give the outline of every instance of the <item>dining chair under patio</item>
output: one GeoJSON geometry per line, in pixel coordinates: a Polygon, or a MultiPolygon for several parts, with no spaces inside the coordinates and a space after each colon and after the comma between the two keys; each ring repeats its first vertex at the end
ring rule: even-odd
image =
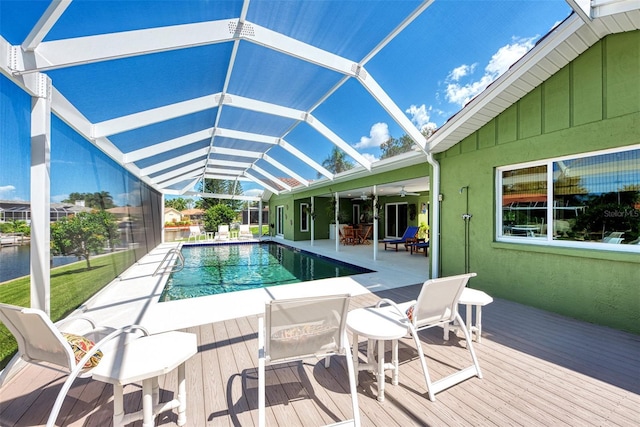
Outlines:
{"type": "Polygon", "coordinates": [[[348,425],[359,426],[360,422],[355,375],[355,371],[346,330],[346,319],[348,311],[350,295],[339,295],[319,296],[277,300],[266,303],[264,317],[259,317],[258,334],[258,417],[258,425],[264,427],[266,422],[266,366],[315,358],[325,358],[325,367],[329,367],[330,356],[345,356],[353,417],[335,425],[348,425]]]}
{"type": "Polygon", "coordinates": [[[482,378],[480,367],[473,346],[471,336],[458,312],[458,302],[462,293],[470,278],[475,277],[477,273],[470,273],[459,275],[432,279],[425,281],[416,300],[398,304],[389,299],[382,299],[375,306],[383,310],[396,321],[404,321],[407,325],[408,331],[413,338],[418,352],[423,371],[430,401],[435,401],[435,394],[474,376],[482,378]],[[466,341],[466,346],[474,363],[432,383],[418,333],[422,330],[438,326],[442,327],[456,320],[458,327],[463,331],[466,341]]]}

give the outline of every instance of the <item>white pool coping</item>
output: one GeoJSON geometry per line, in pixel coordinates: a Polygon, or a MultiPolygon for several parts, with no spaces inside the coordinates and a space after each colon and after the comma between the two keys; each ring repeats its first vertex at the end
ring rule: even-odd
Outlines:
{"type": "Polygon", "coordinates": [[[127,270],[84,304],[72,316],[82,315],[92,318],[99,324],[117,328],[138,323],[154,333],[186,328],[230,319],[264,313],[264,303],[274,298],[287,298],[316,295],[346,293],[353,295],[421,283],[428,279],[428,258],[421,254],[410,254],[401,246],[397,252],[383,250],[383,245],[379,245],[377,260],[373,260],[373,245],[340,246],[339,252],[335,252],[335,242],[331,240],[315,241],[313,246],[308,242],[281,241],[285,244],[370,269],[375,272],[345,277],[319,280],[259,289],[255,289],[167,302],[158,302],[169,274],[152,276],[154,272],[169,250],[179,247],[177,243],[166,243],[160,245],[127,270]]]}

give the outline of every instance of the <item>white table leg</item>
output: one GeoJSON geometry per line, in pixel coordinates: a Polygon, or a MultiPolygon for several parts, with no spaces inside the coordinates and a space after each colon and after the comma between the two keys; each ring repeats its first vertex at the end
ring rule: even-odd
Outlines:
{"type": "Polygon", "coordinates": [[[477,304],[476,309],[476,326],[475,324],[477,336],[476,337],[476,340],[479,344],[481,341],[481,333],[482,329],[481,322],[481,316],[482,306],[477,304]]]}
{"type": "Polygon", "coordinates": [[[186,409],[187,405],[186,398],[186,374],[185,363],[183,363],[178,366],[178,398],[179,402],[178,411],[178,418],[177,422],[178,426],[182,426],[186,424],[186,409]]]}
{"type": "Polygon", "coordinates": [[[392,384],[394,385],[398,385],[399,381],[399,370],[398,347],[398,340],[396,339],[397,340],[392,340],[392,359],[393,371],[392,384]]]}
{"type": "Polygon", "coordinates": [[[142,402],[143,410],[142,408],[143,416],[143,427],[154,427],[153,412],[153,378],[148,378],[143,380],[143,391],[142,402]]]}
{"type": "Polygon", "coordinates": [[[473,334],[472,313],[472,305],[467,303],[466,308],[466,325],[472,339],[473,339],[473,334]]]}
{"type": "Polygon", "coordinates": [[[114,408],[113,423],[114,427],[123,425],[124,412],[123,399],[123,386],[119,384],[113,384],[114,400],[114,408]]]}
{"type": "Polygon", "coordinates": [[[378,340],[378,367],[377,371],[378,383],[378,394],[377,398],[379,402],[383,402],[384,400],[385,375],[384,370],[384,340],[378,340]]]}
{"type": "Polygon", "coordinates": [[[358,334],[354,332],[352,334],[352,350],[353,354],[354,370],[356,377],[356,385],[359,385],[359,359],[358,338],[358,334]]]}

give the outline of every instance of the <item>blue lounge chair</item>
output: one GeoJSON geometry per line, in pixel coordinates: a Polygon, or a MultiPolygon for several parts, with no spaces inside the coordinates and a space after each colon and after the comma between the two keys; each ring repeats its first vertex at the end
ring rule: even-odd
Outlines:
{"type": "Polygon", "coordinates": [[[428,256],[429,241],[417,241],[419,242],[409,244],[410,253],[413,254],[414,252],[418,253],[421,249],[425,249],[424,250],[425,257],[428,256]]]}
{"type": "Polygon", "coordinates": [[[403,235],[400,239],[395,239],[383,240],[380,242],[385,244],[385,250],[387,250],[388,246],[395,245],[395,251],[399,250],[397,245],[407,243],[407,239],[411,239],[415,238],[416,234],[418,233],[419,227],[417,226],[408,226],[403,235]]]}

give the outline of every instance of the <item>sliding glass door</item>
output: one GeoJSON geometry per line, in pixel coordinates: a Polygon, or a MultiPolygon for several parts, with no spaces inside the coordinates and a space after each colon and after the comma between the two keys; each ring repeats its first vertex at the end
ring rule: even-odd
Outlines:
{"type": "Polygon", "coordinates": [[[408,207],[407,203],[387,203],[385,206],[385,238],[400,238],[404,233],[408,224],[408,207]]]}

